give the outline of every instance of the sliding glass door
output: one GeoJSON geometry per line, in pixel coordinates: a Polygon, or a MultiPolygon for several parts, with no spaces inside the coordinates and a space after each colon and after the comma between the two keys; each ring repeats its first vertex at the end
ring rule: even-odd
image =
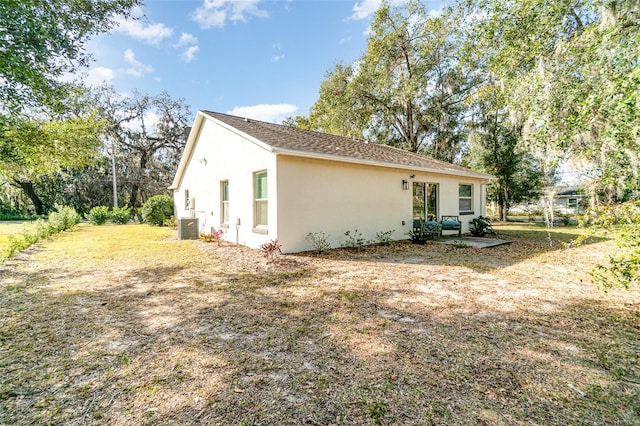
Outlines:
{"type": "Polygon", "coordinates": [[[413,182],[413,220],[437,220],[438,214],[438,184],[420,182],[413,182]]]}

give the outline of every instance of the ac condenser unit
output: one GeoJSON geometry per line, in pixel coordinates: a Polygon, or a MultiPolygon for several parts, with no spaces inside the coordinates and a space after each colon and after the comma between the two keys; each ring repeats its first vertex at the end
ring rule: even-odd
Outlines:
{"type": "Polygon", "coordinates": [[[198,218],[179,218],[178,221],[178,240],[199,239],[199,223],[198,218]]]}

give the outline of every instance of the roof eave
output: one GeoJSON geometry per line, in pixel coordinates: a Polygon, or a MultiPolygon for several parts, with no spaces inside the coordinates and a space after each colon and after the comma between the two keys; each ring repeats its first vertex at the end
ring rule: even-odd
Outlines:
{"type": "Polygon", "coordinates": [[[458,176],[462,176],[479,179],[483,179],[488,181],[496,178],[491,175],[473,171],[460,171],[405,165],[401,164],[361,159],[351,157],[305,151],[283,148],[279,148],[273,147],[272,152],[277,155],[286,155],[298,157],[336,161],[348,163],[399,169],[411,171],[418,171],[448,175],[458,176]]]}
{"type": "Polygon", "coordinates": [[[244,132],[222,121],[217,119],[202,111],[198,111],[191,131],[177,170],[172,183],[167,189],[174,190],[180,186],[184,172],[199,138],[203,125],[205,119],[210,120],[222,127],[252,142],[262,148],[268,151],[272,151],[272,146],[267,144],[244,132]]]}

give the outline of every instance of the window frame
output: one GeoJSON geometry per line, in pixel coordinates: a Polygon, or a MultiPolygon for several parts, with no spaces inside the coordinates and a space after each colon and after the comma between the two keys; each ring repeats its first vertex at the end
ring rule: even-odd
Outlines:
{"type": "Polygon", "coordinates": [[[259,233],[267,233],[268,223],[268,170],[262,170],[253,173],[253,191],[254,199],[253,203],[254,217],[253,231],[259,233]],[[261,212],[264,212],[265,216],[265,223],[262,223],[262,217],[261,212]],[[264,184],[259,184],[259,179],[263,179],[264,184]],[[257,191],[262,190],[260,194],[257,191]],[[259,197],[260,195],[264,195],[264,197],[259,197]]]}
{"type": "Polygon", "coordinates": [[[222,227],[229,227],[229,179],[224,180],[220,181],[220,223],[222,227]]]}
{"type": "Polygon", "coordinates": [[[458,205],[459,215],[474,215],[473,202],[473,192],[474,188],[472,183],[459,183],[458,198],[458,205]],[[469,196],[461,195],[461,191],[462,187],[469,187],[469,196]],[[468,199],[469,205],[469,209],[461,209],[461,201],[467,201],[468,199]]]}
{"type": "Polygon", "coordinates": [[[185,189],[184,191],[185,197],[185,210],[189,210],[191,207],[191,203],[190,198],[189,189],[185,189]]]}

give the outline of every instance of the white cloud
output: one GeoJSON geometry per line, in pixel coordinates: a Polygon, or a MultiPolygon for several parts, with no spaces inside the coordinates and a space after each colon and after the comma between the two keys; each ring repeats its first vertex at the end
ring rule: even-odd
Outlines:
{"type": "Polygon", "coordinates": [[[260,105],[234,107],[231,111],[227,111],[227,113],[236,116],[250,118],[263,121],[275,123],[280,123],[285,118],[293,114],[298,110],[297,106],[289,104],[258,104],[260,105]]]}
{"type": "Polygon", "coordinates": [[[196,54],[199,50],[199,46],[195,45],[196,46],[191,46],[186,49],[181,56],[183,60],[187,63],[189,63],[194,59],[196,54]]]}
{"type": "Polygon", "coordinates": [[[382,4],[382,0],[363,0],[362,2],[356,3],[353,7],[353,13],[351,16],[351,20],[361,20],[366,19],[370,16],[374,14],[375,12],[380,6],[382,4]]]}
{"type": "Polygon", "coordinates": [[[272,61],[274,62],[278,62],[285,58],[285,55],[283,54],[279,54],[281,55],[276,55],[272,57],[272,61]]]}
{"type": "Polygon", "coordinates": [[[351,37],[345,37],[341,39],[340,38],[339,43],[341,45],[346,44],[350,42],[351,41],[351,37]]]}
{"type": "Polygon", "coordinates": [[[204,0],[202,5],[192,14],[192,19],[200,25],[200,27],[206,29],[214,27],[223,27],[228,19],[233,22],[245,22],[248,16],[253,16],[265,18],[268,17],[267,11],[258,7],[259,0],[204,0]]]}
{"type": "Polygon", "coordinates": [[[176,48],[185,48],[181,56],[181,57],[184,62],[189,63],[194,59],[196,54],[199,50],[198,42],[198,38],[193,35],[189,33],[182,33],[178,42],[173,46],[176,48]]]}
{"type": "Polygon", "coordinates": [[[173,36],[173,28],[168,27],[161,23],[151,24],[145,24],[139,19],[128,19],[118,18],[116,21],[116,25],[114,31],[120,32],[154,46],[158,46],[163,39],[173,36]]]}
{"type": "MultiPolygon", "coordinates": [[[[363,20],[367,19],[375,13],[380,7],[384,0],[363,0],[363,1],[355,3],[353,7],[353,13],[350,18],[352,20],[363,20]]],[[[409,0],[391,0],[390,4],[394,6],[406,3],[409,0]]]]}
{"type": "Polygon", "coordinates": [[[187,46],[191,45],[198,44],[198,38],[193,35],[189,33],[182,33],[178,42],[175,47],[187,46]]]}
{"type": "Polygon", "coordinates": [[[142,75],[150,73],[154,71],[154,68],[150,65],[146,65],[140,62],[135,58],[135,54],[132,49],[127,49],[124,54],[124,59],[131,67],[126,69],[125,73],[134,77],[141,77],[142,75]]]}
{"type": "Polygon", "coordinates": [[[87,85],[91,86],[100,86],[105,83],[111,83],[115,76],[115,73],[111,68],[101,67],[96,67],[89,70],[84,80],[87,85]]]}

